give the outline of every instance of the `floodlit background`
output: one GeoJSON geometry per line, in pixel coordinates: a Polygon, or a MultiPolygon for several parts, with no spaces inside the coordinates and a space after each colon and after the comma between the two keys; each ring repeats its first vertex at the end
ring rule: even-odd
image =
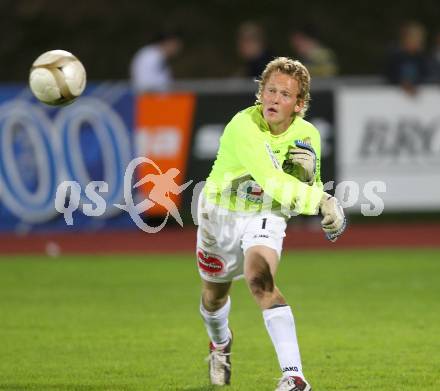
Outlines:
{"type": "MultiPolygon", "coordinates": [[[[306,118],[320,130],[322,143],[322,177],[327,189],[339,197],[350,219],[349,229],[334,245],[326,241],[316,217],[298,217],[289,222],[278,283],[294,309],[306,373],[316,390],[439,390],[440,238],[440,7],[437,1],[366,2],[224,1],[106,1],[0,0],[0,390],[210,390],[203,359],[207,349],[204,328],[198,315],[199,281],[195,259],[195,200],[213,163],[224,126],[236,112],[254,103],[258,77],[266,62],[278,55],[301,59],[312,72],[312,104],[306,118]],[[83,95],[68,107],[52,108],[36,101],[26,84],[30,66],[42,52],[60,48],[74,53],[87,69],[88,85],[83,95]],[[144,156],[156,163],[137,166],[134,178],[178,168],[177,184],[193,181],[179,196],[172,196],[183,220],[183,229],[156,203],[140,217],[143,228],[166,227],[157,233],[146,233],[139,228],[128,213],[113,205],[124,204],[124,175],[131,159],[144,156]],[[55,208],[56,190],[62,180],[77,181],[82,188],[81,201],[70,226],[55,208]],[[91,180],[106,180],[110,190],[102,195],[107,211],[99,217],[87,217],[82,206],[91,202],[84,190],[91,180]]],[[[241,281],[234,290],[231,323],[236,337],[232,390],[273,390],[278,372],[275,357],[256,308],[241,281]]],[[[150,185],[131,191],[135,204],[149,197],[150,185]]]]}
{"type": "Polygon", "coordinates": [[[2,66],[1,80],[8,81],[12,80],[19,81],[26,77],[29,62],[43,51],[58,47],[63,47],[77,54],[86,64],[91,80],[126,79],[130,58],[151,36],[165,28],[178,28],[186,35],[186,49],[175,62],[176,74],[179,78],[191,78],[228,77],[235,73],[240,64],[236,49],[236,36],[239,25],[245,21],[259,21],[267,32],[268,42],[276,55],[289,55],[288,33],[290,29],[312,24],[327,45],[336,50],[343,75],[381,74],[383,57],[388,45],[395,39],[398,28],[404,21],[417,20],[427,28],[430,44],[438,28],[438,4],[433,0],[427,0],[416,3],[407,0],[385,4],[378,0],[355,4],[349,1],[343,1],[333,4],[322,0],[308,3],[282,0],[275,4],[263,2],[214,0],[207,2],[170,0],[162,2],[135,0],[124,2],[114,0],[76,1],[74,5],[66,0],[3,0],[0,5],[0,26],[3,37],[0,54],[2,66]]]}

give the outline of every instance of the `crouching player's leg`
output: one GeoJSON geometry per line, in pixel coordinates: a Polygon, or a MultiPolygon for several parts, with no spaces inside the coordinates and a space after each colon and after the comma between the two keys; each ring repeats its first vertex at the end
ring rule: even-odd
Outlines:
{"type": "Polygon", "coordinates": [[[230,359],[232,340],[232,334],[229,328],[228,319],[231,305],[231,301],[228,293],[232,282],[222,283],[216,283],[203,280],[202,285],[202,294],[200,308],[200,312],[204,321],[210,341],[209,348],[210,353],[208,358],[209,362],[209,373],[211,384],[216,385],[225,385],[230,384],[231,374],[231,363],[230,359]]]}
{"type": "Polygon", "coordinates": [[[284,232],[284,228],[278,235],[276,227],[269,234],[267,227],[271,220],[266,220],[266,234],[252,232],[243,243],[243,248],[245,252],[244,271],[246,281],[252,294],[262,311],[265,324],[277,354],[282,373],[282,378],[276,390],[281,391],[311,391],[311,387],[304,378],[293,315],[290,307],[276,285],[274,279],[279,260],[284,232]],[[253,246],[252,242],[254,237],[256,239],[253,246]]]}
{"type": "Polygon", "coordinates": [[[202,290],[200,306],[200,312],[204,322],[210,339],[209,348],[209,376],[212,385],[225,385],[230,384],[231,376],[231,355],[232,335],[228,323],[228,318],[231,306],[229,291],[233,277],[241,270],[238,256],[241,252],[239,236],[235,229],[236,222],[233,217],[218,212],[215,207],[207,208],[202,197],[199,209],[199,225],[197,235],[197,263],[200,276],[202,280],[202,290]],[[232,237],[230,233],[236,233],[232,237]]]}

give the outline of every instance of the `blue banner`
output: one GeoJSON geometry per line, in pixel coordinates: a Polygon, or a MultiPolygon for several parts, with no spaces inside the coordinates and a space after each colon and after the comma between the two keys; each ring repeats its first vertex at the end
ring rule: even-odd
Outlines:
{"type": "Polygon", "coordinates": [[[114,228],[135,227],[129,215],[114,206],[123,200],[123,184],[126,167],[133,157],[134,117],[134,97],[126,83],[114,83],[106,82],[89,86],[81,98],[70,105],[59,108],[44,105],[33,98],[29,89],[23,85],[0,85],[0,231],[22,233],[59,230],[96,230],[102,228],[114,228]],[[55,201],[58,185],[64,181],[75,181],[81,185],[81,202],[90,203],[90,199],[86,197],[84,190],[91,181],[105,181],[108,185],[107,191],[100,194],[108,206],[104,214],[98,217],[86,217],[79,208],[73,214],[75,225],[67,226],[64,217],[55,210],[55,201]]]}

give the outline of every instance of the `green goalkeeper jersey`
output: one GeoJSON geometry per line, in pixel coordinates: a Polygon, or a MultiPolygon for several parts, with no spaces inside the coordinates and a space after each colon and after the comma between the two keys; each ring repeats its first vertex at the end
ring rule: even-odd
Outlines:
{"type": "Polygon", "coordinates": [[[318,213],[318,205],[323,193],[323,186],[320,177],[320,134],[312,124],[297,116],[286,131],[279,135],[271,134],[269,127],[263,116],[261,105],[255,105],[237,113],[227,125],[221,138],[218,153],[204,189],[204,194],[210,202],[230,210],[241,212],[259,212],[265,210],[278,210],[287,215],[298,214],[305,214],[309,215],[318,213]],[[316,154],[316,173],[314,185],[309,185],[302,182],[295,177],[283,171],[282,167],[288,151],[289,147],[294,145],[295,140],[304,140],[312,146],[316,154]]]}

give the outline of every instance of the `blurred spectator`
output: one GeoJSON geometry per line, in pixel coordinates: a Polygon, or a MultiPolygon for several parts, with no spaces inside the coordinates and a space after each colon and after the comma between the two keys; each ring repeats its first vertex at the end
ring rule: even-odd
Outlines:
{"type": "Polygon", "coordinates": [[[401,26],[399,43],[397,47],[392,49],[388,55],[386,67],[386,76],[388,81],[393,84],[401,86],[407,93],[412,94],[416,93],[417,86],[427,80],[429,74],[428,63],[425,51],[425,30],[423,26],[416,22],[408,22],[401,26]]]}
{"type": "Polygon", "coordinates": [[[244,67],[240,74],[245,77],[253,77],[255,78],[260,76],[268,62],[269,62],[273,59],[273,55],[267,46],[265,33],[261,25],[255,22],[249,21],[241,24],[238,31],[237,43],[237,47],[240,58],[244,61],[244,67]]]}
{"type": "Polygon", "coordinates": [[[179,54],[183,45],[182,37],[176,32],[167,32],[160,34],[152,40],[150,44],[140,49],[133,58],[130,69],[132,86],[136,92],[151,90],[156,91],[163,91],[169,89],[173,79],[171,69],[168,62],[172,58],[179,54]]]}
{"type": "Polygon", "coordinates": [[[289,44],[296,56],[308,69],[312,77],[330,77],[335,76],[338,72],[337,60],[334,52],[330,49],[324,46],[319,40],[316,33],[312,27],[307,27],[300,29],[292,30],[289,35],[289,44]]]}
{"type": "Polygon", "coordinates": [[[434,41],[433,46],[430,53],[430,81],[439,82],[440,82],[440,31],[439,31],[435,34],[434,39],[434,41]]]}

